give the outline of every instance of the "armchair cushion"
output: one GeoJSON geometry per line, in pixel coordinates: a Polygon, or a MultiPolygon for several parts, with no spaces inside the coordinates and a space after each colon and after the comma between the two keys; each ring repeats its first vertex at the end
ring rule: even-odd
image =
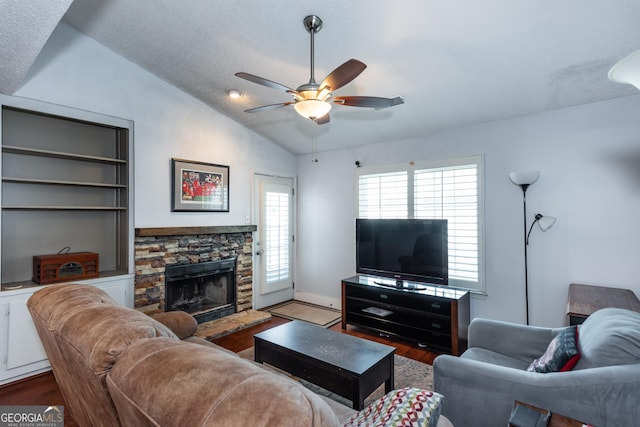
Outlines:
{"type": "Polygon", "coordinates": [[[501,321],[479,318],[474,318],[470,324],[468,334],[468,342],[469,348],[481,348],[502,355],[507,355],[511,358],[521,362],[519,368],[524,369],[536,358],[545,352],[551,340],[560,332],[563,328],[545,328],[518,324],[501,321]]]}
{"type": "Polygon", "coordinates": [[[552,340],[544,354],[540,357],[536,359],[528,366],[527,371],[543,373],[554,372],[564,372],[573,369],[580,357],[577,344],[578,338],[578,330],[577,326],[568,326],[552,340]]]}
{"type": "Polygon", "coordinates": [[[590,315],[579,328],[580,338],[579,345],[581,357],[575,369],[581,369],[630,364],[638,364],[640,360],[640,313],[620,308],[604,308],[590,315]]]}

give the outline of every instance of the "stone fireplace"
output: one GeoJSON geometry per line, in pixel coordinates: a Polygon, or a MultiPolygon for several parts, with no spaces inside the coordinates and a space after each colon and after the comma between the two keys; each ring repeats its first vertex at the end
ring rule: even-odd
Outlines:
{"type": "Polygon", "coordinates": [[[250,310],[252,306],[252,233],[257,230],[255,225],[243,226],[193,227],[165,228],[140,228],[135,230],[136,234],[134,245],[135,253],[135,290],[134,303],[136,309],[147,314],[153,314],[178,309],[186,311],[194,310],[194,316],[202,323],[207,316],[218,318],[237,312],[250,310]],[[198,283],[182,286],[182,297],[171,295],[173,290],[168,291],[168,287],[179,272],[197,276],[204,270],[213,266],[213,270],[227,270],[231,263],[235,266],[231,278],[228,270],[215,280],[202,280],[198,283]],[[167,290],[170,298],[177,298],[181,308],[167,306],[167,290]],[[220,299],[224,295],[225,301],[210,302],[211,298],[220,299]],[[198,304],[207,305],[211,307],[197,308],[198,304]],[[201,316],[202,312],[211,312],[201,316]],[[167,283],[167,268],[169,279],[167,283]],[[208,284],[209,290],[204,290],[208,284]]]}

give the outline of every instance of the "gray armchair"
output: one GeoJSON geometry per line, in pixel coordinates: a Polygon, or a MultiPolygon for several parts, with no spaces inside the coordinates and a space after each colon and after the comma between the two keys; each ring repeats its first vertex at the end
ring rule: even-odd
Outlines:
{"type": "Polygon", "coordinates": [[[459,357],[444,355],[438,356],[434,362],[434,390],[445,396],[442,412],[456,427],[493,427],[506,425],[515,400],[521,401],[601,427],[638,426],[640,421],[640,313],[622,309],[607,308],[594,313],[579,327],[578,342],[581,358],[573,370],[568,372],[538,373],[526,371],[527,366],[545,352],[550,342],[564,328],[543,328],[483,319],[473,319],[469,329],[469,348],[459,357]]]}

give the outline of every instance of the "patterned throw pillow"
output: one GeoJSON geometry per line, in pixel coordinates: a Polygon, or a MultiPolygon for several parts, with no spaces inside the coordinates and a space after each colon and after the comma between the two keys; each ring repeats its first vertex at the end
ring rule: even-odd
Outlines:
{"type": "Polygon", "coordinates": [[[402,389],[391,391],[381,398],[373,402],[361,411],[355,414],[345,423],[343,427],[375,427],[379,426],[392,427],[433,427],[437,425],[441,409],[441,403],[444,398],[441,394],[418,388],[407,387],[402,389]]]}
{"type": "Polygon", "coordinates": [[[566,328],[552,340],[544,354],[540,357],[532,362],[526,371],[543,373],[556,372],[564,372],[573,369],[580,357],[577,343],[578,341],[578,326],[571,326],[566,328]]]}

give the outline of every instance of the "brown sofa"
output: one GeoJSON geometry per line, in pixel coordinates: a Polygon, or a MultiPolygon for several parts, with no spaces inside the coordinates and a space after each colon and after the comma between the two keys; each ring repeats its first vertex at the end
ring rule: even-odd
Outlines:
{"type": "MultiPolygon", "coordinates": [[[[152,317],[131,309],[120,306],[103,291],[93,286],[74,284],[63,284],[46,287],[34,293],[27,304],[66,403],[66,409],[81,426],[232,426],[241,425],[264,426],[339,426],[356,411],[310,391],[298,382],[237,355],[223,348],[194,336],[197,325],[192,316],[181,312],[165,313],[152,317]]],[[[438,425],[450,425],[443,416],[438,425]]]]}

